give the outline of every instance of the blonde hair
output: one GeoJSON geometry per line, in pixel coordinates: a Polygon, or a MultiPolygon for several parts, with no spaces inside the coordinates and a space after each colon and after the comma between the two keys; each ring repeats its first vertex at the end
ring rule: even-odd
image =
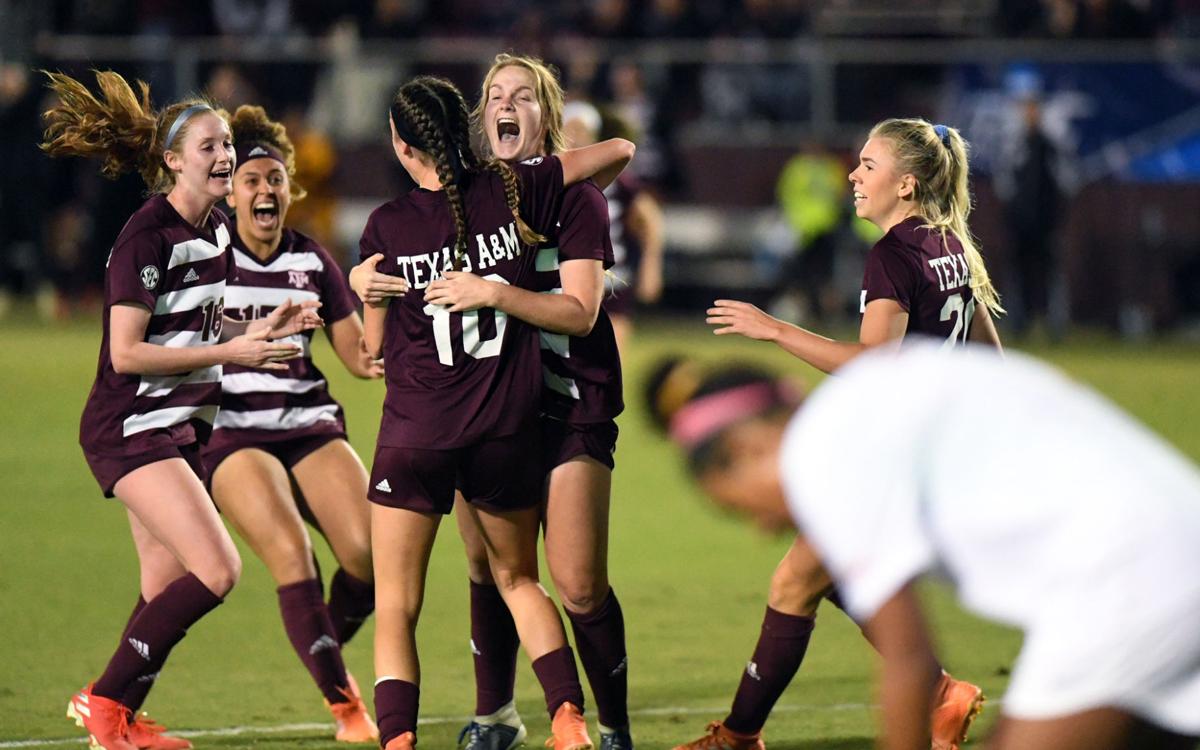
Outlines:
{"type": "Polygon", "coordinates": [[[228,118],[235,143],[263,143],[278,149],[284,159],[284,164],[289,180],[289,191],[294,202],[307,196],[307,192],[295,179],[295,148],[288,135],[285,126],[281,123],[270,120],[263,107],[255,105],[242,105],[228,118]]]}
{"type": "Polygon", "coordinates": [[[975,299],[982,303],[994,314],[1004,313],[999,296],[991,281],[978,246],[970,232],[967,220],[971,210],[969,183],[968,144],[956,128],[936,126],[922,119],[889,119],[876,124],[870,132],[869,138],[887,139],[891,144],[898,174],[912,174],[916,179],[914,197],[927,227],[940,231],[944,240],[947,232],[953,234],[963,247],[970,274],[970,285],[975,299]]]}
{"type": "Polygon", "coordinates": [[[482,83],[480,99],[471,114],[473,125],[482,138],[482,149],[489,157],[493,156],[483,120],[489,90],[497,73],[503,68],[513,66],[522,68],[530,72],[535,82],[535,94],[542,112],[542,118],[539,124],[545,131],[543,146],[543,154],[554,154],[565,150],[565,137],[563,131],[563,118],[564,96],[557,68],[533,56],[499,53],[495,58],[482,83]]]}
{"type": "Polygon", "coordinates": [[[97,98],[84,84],[66,74],[41,71],[49,78],[48,86],[60,100],[43,114],[45,128],[40,148],[52,157],[74,156],[101,159],[101,174],[110,179],[115,179],[125,172],[135,170],[141,175],[150,192],[168,193],[175,183],[175,174],[165,166],[163,155],[168,149],[180,154],[191,119],[179,123],[169,149],[165,143],[169,131],[183,111],[194,106],[210,108],[215,115],[228,119],[210,103],[202,98],[193,98],[172,104],[157,112],[152,108],[148,83],[136,81],[137,91],[120,75],[112,71],[93,71],[103,99],[97,98]]]}

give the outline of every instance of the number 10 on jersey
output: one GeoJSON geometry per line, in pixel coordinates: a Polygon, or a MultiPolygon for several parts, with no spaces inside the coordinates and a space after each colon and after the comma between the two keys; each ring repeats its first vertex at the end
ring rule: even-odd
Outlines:
{"type": "MultiPolygon", "coordinates": [[[[463,350],[471,358],[480,359],[500,356],[506,325],[507,315],[499,310],[494,310],[495,324],[495,335],[487,340],[481,340],[479,332],[479,311],[475,310],[462,313],[463,350]]],[[[428,304],[423,309],[424,313],[433,319],[434,340],[440,363],[446,366],[454,366],[450,321],[452,313],[443,305],[428,304]]],[[[490,274],[483,277],[487,280],[507,284],[507,280],[497,274],[490,274]]]]}

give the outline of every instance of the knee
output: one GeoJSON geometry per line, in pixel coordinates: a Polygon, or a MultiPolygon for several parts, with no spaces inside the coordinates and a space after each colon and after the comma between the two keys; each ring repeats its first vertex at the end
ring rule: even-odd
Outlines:
{"type": "Polygon", "coordinates": [[[828,579],[824,576],[798,576],[786,566],[780,566],[772,578],[768,600],[768,605],[773,609],[789,614],[808,616],[815,615],[820,601],[829,589],[828,579]]]}
{"type": "Polygon", "coordinates": [[[313,562],[313,553],[311,544],[306,535],[295,536],[281,535],[272,541],[269,547],[263,550],[263,560],[278,585],[284,585],[314,577],[316,572],[313,562]]]}
{"type": "Polygon", "coordinates": [[[221,556],[213,560],[202,568],[193,572],[212,593],[219,597],[225,597],[233,588],[239,580],[242,570],[242,560],[235,550],[230,554],[221,556]]]}
{"type": "Polygon", "coordinates": [[[498,565],[489,570],[493,581],[502,594],[512,591],[522,586],[531,584],[540,585],[536,568],[528,570],[520,566],[511,567],[502,565],[498,565]]]}
{"type": "Polygon", "coordinates": [[[555,577],[554,582],[560,600],[565,608],[576,614],[586,614],[593,611],[602,604],[609,591],[607,579],[597,578],[567,576],[562,578],[555,577]]]}
{"type": "Polygon", "coordinates": [[[487,555],[485,550],[477,550],[467,547],[467,568],[469,580],[474,583],[484,585],[496,585],[487,555]]]}

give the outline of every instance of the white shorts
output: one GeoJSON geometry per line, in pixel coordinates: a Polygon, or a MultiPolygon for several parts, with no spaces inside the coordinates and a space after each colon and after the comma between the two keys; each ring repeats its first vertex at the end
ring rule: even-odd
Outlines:
{"type": "Polygon", "coordinates": [[[1004,701],[1004,714],[1019,719],[1052,719],[1102,707],[1122,709],[1169,731],[1190,736],[1200,736],[1200,607],[1200,593],[1174,600],[1160,615],[1150,617],[1139,607],[1101,608],[1093,601],[1072,607],[1066,603],[1055,612],[1041,612],[1038,624],[1029,628],[1004,701]]]}

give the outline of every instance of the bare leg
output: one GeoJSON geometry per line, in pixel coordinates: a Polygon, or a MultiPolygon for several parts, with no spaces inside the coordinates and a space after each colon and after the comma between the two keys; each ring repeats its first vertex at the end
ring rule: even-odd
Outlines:
{"type": "Polygon", "coordinates": [[[610,592],[607,570],[611,470],[591,458],[579,457],[555,468],[550,474],[548,500],[545,512],[545,548],[548,567],[563,606],[571,612],[582,613],[592,612],[610,592]]]}
{"type": "Polygon", "coordinates": [[[375,571],[376,591],[375,668],[377,678],[388,677],[419,685],[420,669],[416,646],[415,632],[423,600],[425,580],[430,555],[441,516],[436,514],[426,514],[371,504],[371,529],[375,571]]]}
{"type": "Polygon", "coordinates": [[[789,615],[812,617],[816,615],[819,603],[832,588],[832,580],[811,548],[797,539],[776,568],[771,581],[768,604],[773,609],[789,615]]]}
{"type": "Polygon", "coordinates": [[[370,582],[373,578],[370,537],[370,510],[367,498],[368,474],[357,454],[345,440],[333,440],[306,456],[292,468],[292,474],[301,488],[308,504],[341,567],[358,580],[370,582]]]}

